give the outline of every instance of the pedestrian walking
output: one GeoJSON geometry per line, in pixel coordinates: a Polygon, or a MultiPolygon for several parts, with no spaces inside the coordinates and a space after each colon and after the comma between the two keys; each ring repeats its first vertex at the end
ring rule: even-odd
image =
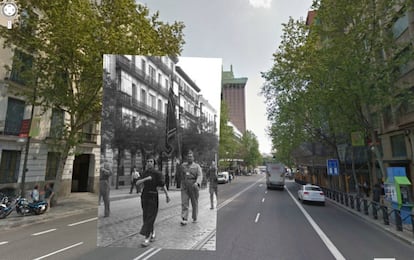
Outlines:
{"type": "Polygon", "coordinates": [[[134,188],[135,186],[136,192],[137,193],[139,193],[139,188],[140,186],[136,184],[140,176],[140,174],[136,168],[135,166],[134,166],[131,171],[131,182],[130,193],[131,195],[134,188]]]}
{"type": "Polygon", "coordinates": [[[143,213],[143,224],[139,233],[144,236],[144,240],[141,245],[144,247],[148,246],[151,242],[155,241],[155,237],[154,224],[157,216],[159,204],[158,187],[162,187],[166,197],[166,202],[169,204],[170,200],[163,176],[161,172],[155,169],[155,158],[151,156],[147,158],[145,171],[142,173],[141,177],[137,182],[137,184],[143,184],[143,188],[141,196],[141,205],[143,213]]]}
{"type": "Polygon", "coordinates": [[[199,164],[194,162],[194,153],[190,150],[187,154],[187,162],[184,162],[181,166],[181,198],[182,202],[181,223],[182,225],[186,225],[188,220],[189,208],[189,203],[191,200],[192,211],[192,215],[193,223],[197,222],[198,210],[198,206],[199,190],[201,186],[202,176],[202,172],[201,168],[199,164]]]}
{"type": "Polygon", "coordinates": [[[217,193],[218,188],[217,173],[217,169],[215,161],[213,161],[207,173],[207,177],[209,184],[210,202],[210,209],[214,209],[214,194],[216,198],[216,201],[218,201],[217,193]]]}
{"type": "Polygon", "coordinates": [[[104,204],[104,217],[109,217],[110,213],[110,202],[109,198],[110,188],[109,179],[112,174],[112,170],[111,170],[109,162],[104,162],[104,164],[100,171],[100,184],[99,197],[99,201],[102,197],[104,204]]]}

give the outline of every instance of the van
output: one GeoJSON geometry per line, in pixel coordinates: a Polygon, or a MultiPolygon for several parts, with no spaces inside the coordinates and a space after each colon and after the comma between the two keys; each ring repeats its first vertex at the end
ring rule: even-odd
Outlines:
{"type": "Polygon", "coordinates": [[[229,181],[229,173],[225,171],[223,172],[218,173],[217,181],[219,184],[228,183],[229,181]]]}
{"type": "Polygon", "coordinates": [[[266,166],[266,180],[267,188],[270,189],[274,188],[284,190],[285,182],[286,169],[284,165],[280,163],[268,163],[266,166]]]}

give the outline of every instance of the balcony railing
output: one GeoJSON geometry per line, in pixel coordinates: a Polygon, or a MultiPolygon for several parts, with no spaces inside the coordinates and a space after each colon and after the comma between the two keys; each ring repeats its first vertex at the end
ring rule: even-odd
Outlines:
{"type": "Polygon", "coordinates": [[[162,61],[162,58],[157,56],[150,56],[149,59],[159,68],[166,74],[168,75],[172,74],[172,69],[162,61]]]}
{"type": "Polygon", "coordinates": [[[168,89],[164,87],[158,82],[157,82],[155,78],[147,74],[142,70],[136,66],[129,60],[123,56],[116,56],[116,61],[117,67],[123,70],[124,70],[133,76],[137,78],[147,85],[152,89],[167,98],[168,96],[168,89]]]}
{"type": "Polygon", "coordinates": [[[132,98],[132,97],[124,93],[118,93],[117,96],[117,101],[118,101],[120,105],[126,106],[135,110],[157,119],[162,119],[166,117],[165,114],[162,113],[158,111],[154,108],[150,106],[145,103],[132,98]]]}

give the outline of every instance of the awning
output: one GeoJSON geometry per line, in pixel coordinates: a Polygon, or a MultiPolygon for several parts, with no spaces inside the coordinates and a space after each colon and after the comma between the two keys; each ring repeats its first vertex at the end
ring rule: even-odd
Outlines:
{"type": "Polygon", "coordinates": [[[411,185],[411,183],[409,179],[405,176],[395,176],[394,179],[395,183],[399,184],[400,185],[411,185]]]}

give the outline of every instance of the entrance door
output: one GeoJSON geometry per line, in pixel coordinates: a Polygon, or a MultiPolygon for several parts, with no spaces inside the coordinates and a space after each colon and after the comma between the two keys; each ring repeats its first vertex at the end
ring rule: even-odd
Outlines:
{"type": "Polygon", "coordinates": [[[74,192],[87,192],[88,190],[89,168],[90,159],[90,155],[88,154],[83,154],[75,157],[73,168],[72,183],[72,187],[71,191],[74,192]]]}

